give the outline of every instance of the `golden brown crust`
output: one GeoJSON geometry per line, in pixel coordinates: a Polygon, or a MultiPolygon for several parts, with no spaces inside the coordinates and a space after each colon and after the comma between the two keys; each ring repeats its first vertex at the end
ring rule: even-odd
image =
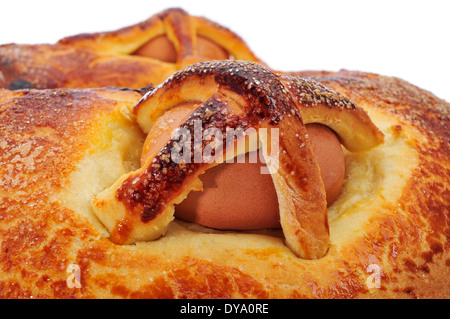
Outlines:
{"type": "MultiPolygon", "coordinates": [[[[0,144],[1,177],[0,200],[0,296],[7,298],[53,297],[68,298],[122,297],[127,298],[369,298],[449,298],[450,255],[449,250],[449,171],[448,119],[449,104],[427,92],[398,79],[357,72],[337,72],[314,77],[352,99],[366,110],[386,135],[384,144],[360,156],[347,155],[349,175],[340,199],[330,209],[330,249],[324,259],[305,261],[294,256],[279,237],[265,234],[204,231],[178,222],[172,223],[165,237],[157,241],[127,246],[115,245],[101,235],[93,224],[72,209],[48,199],[69,183],[68,178],[88,149],[98,150],[94,136],[99,122],[112,121],[107,115],[115,103],[111,92],[108,99],[91,90],[83,99],[80,91],[66,95],[69,91],[27,92],[0,91],[0,121],[2,138],[0,144]],[[66,267],[72,263],[78,265],[80,270],[81,288],[68,288],[66,267]],[[379,269],[380,287],[369,288],[368,282],[379,269]],[[351,194],[366,186],[365,195],[356,199],[351,194]],[[378,170],[371,181],[370,166],[378,170]],[[62,115],[68,115],[70,120],[60,123],[62,115]],[[354,173],[362,167],[365,175],[354,173]],[[37,115],[31,120],[24,114],[37,115]],[[41,98],[49,103],[37,103],[41,98]],[[35,149],[25,145],[37,144],[35,149]]],[[[134,91],[128,101],[137,100],[134,91]]]]}
{"type": "Polygon", "coordinates": [[[155,15],[143,22],[114,31],[89,34],[82,34],[62,39],[56,44],[29,45],[11,44],[0,46],[0,87],[7,88],[11,90],[33,88],[39,89],[58,88],[124,87],[138,89],[151,85],[155,86],[163,81],[176,71],[187,65],[205,59],[198,54],[197,47],[197,37],[203,37],[212,41],[227,50],[232,58],[236,59],[262,62],[252,52],[241,38],[233,32],[206,19],[192,16],[180,9],[169,9],[155,15]],[[152,39],[163,34],[167,35],[176,47],[177,58],[174,64],[142,56],[132,55],[136,50],[152,39]]]}

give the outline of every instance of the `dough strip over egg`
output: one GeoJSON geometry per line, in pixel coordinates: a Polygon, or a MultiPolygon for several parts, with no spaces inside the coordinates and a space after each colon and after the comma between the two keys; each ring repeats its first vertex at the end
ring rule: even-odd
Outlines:
{"type": "MultiPolygon", "coordinates": [[[[166,111],[184,102],[197,102],[199,106],[180,127],[194,135],[194,122],[199,121],[203,130],[213,127],[225,133],[226,128],[280,129],[278,163],[270,160],[273,155],[267,151],[268,165],[279,201],[280,221],[287,245],[299,257],[310,259],[320,258],[326,254],[328,247],[329,232],[325,192],[318,165],[313,153],[301,115],[302,108],[330,108],[335,110],[338,119],[343,118],[347,123],[336,124],[336,133],[349,131],[347,126],[355,126],[359,120],[370,124],[358,134],[368,135],[363,145],[357,145],[358,137],[340,136],[343,142],[353,149],[367,149],[382,141],[382,135],[371,122],[366,113],[335,92],[327,89],[327,97],[319,102],[304,103],[293,97],[287,85],[300,89],[292,79],[282,77],[255,63],[238,61],[215,61],[200,63],[187,67],[176,73],[142,99],[135,109],[139,125],[146,133],[150,132],[155,121],[166,111]],[[342,103],[353,107],[339,107],[342,103]]],[[[94,212],[110,232],[110,239],[119,244],[130,244],[138,241],[153,240],[163,235],[174,215],[174,205],[183,201],[191,190],[200,190],[201,186],[198,176],[216,164],[193,161],[195,152],[191,153],[190,162],[175,163],[171,157],[171,152],[177,140],[169,139],[159,152],[147,159],[141,168],[122,177],[112,186],[96,196],[93,203],[94,212]]],[[[311,83],[312,91],[305,91],[312,97],[320,96],[319,84],[311,83]]],[[[200,150],[205,148],[207,144],[204,140],[200,150]]]]}

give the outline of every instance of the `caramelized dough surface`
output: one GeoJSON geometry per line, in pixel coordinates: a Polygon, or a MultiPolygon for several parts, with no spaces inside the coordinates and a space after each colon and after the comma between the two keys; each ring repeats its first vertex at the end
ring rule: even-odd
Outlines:
{"type": "Polygon", "coordinates": [[[450,197],[449,189],[450,159],[448,139],[449,104],[427,92],[398,79],[363,73],[342,71],[337,73],[318,72],[302,73],[316,79],[349,97],[365,109],[385,135],[385,143],[363,154],[346,153],[347,174],[341,196],[329,209],[331,247],[327,255],[319,260],[304,260],[296,257],[284,244],[280,233],[246,233],[213,231],[190,223],[172,222],[165,236],[155,241],[122,246],[115,245],[107,239],[104,229],[97,224],[86,202],[97,188],[103,188],[124,171],[139,165],[139,154],[133,154],[130,143],[120,144],[123,136],[142,148],[143,137],[128,110],[141,96],[135,91],[100,90],[0,91],[0,297],[13,298],[43,297],[80,298],[124,297],[129,298],[230,298],[238,297],[277,298],[434,298],[450,297],[449,211],[450,197]],[[69,288],[67,268],[71,264],[79,265],[81,288],[69,288]],[[369,288],[367,282],[373,274],[369,265],[377,265],[380,272],[380,288],[369,288]],[[83,182],[92,188],[88,191],[76,185],[83,182]],[[94,160],[98,165],[89,165],[94,160]]]}

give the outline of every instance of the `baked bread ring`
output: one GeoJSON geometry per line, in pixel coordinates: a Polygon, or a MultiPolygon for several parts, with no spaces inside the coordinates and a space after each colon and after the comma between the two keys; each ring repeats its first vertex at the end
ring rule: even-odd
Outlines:
{"type": "MultiPolygon", "coordinates": [[[[145,138],[131,110],[141,98],[144,91],[101,89],[77,90],[14,91],[0,90],[0,268],[0,298],[11,298],[293,298],[449,298],[449,237],[449,104],[430,93],[399,79],[372,74],[346,71],[324,72],[297,72],[289,75],[309,77],[342,94],[362,107],[385,136],[383,143],[366,151],[356,153],[345,151],[347,173],[343,189],[338,199],[328,210],[329,230],[328,249],[324,257],[314,260],[300,259],[284,242],[285,234],[275,231],[241,232],[218,231],[176,220],[170,223],[165,235],[157,240],[127,245],[116,245],[108,239],[110,235],[94,214],[90,205],[94,195],[111,185],[124,174],[139,169],[140,153],[145,138]]],[[[61,43],[54,45],[5,45],[0,47],[0,87],[13,89],[32,88],[120,86],[140,88],[149,84],[163,82],[173,71],[173,63],[157,61],[153,58],[98,52],[61,43]]],[[[308,108],[304,108],[300,116],[306,121],[308,108]]]]}
{"type": "Polygon", "coordinates": [[[192,16],[181,9],[168,9],[140,23],[114,31],[89,34],[82,34],[61,39],[57,44],[26,45],[10,44],[0,46],[0,87],[7,88],[12,90],[34,88],[39,89],[60,88],[124,87],[138,89],[163,82],[172,74],[184,66],[200,61],[226,59],[247,60],[262,63],[239,36],[228,29],[205,18],[192,16]]]}
{"type": "MultiPolygon", "coordinates": [[[[161,41],[161,36],[166,37],[175,52],[169,53],[169,57],[159,58],[165,62],[175,64],[174,71],[191,64],[205,60],[222,59],[249,60],[262,63],[238,35],[226,28],[205,18],[192,16],[182,9],[177,8],[166,10],[153,16],[149,19],[138,24],[115,31],[108,32],[78,35],[61,39],[58,44],[81,48],[100,53],[144,56],[138,53],[153,40],[161,41]],[[212,46],[218,46],[219,50],[214,50],[212,46]]],[[[161,55],[168,52],[149,52],[150,55],[161,55]]],[[[165,51],[163,47],[155,46],[157,51],[165,51]]]]}
{"type": "Polygon", "coordinates": [[[316,260],[306,260],[298,257],[284,244],[283,235],[276,232],[239,232],[217,231],[176,220],[171,223],[165,235],[158,240],[118,246],[108,239],[109,234],[89,208],[93,195],[112,184],[125,173],[139,168],[140,152],[145,139],[131,111],[142,96],[140,92],[102,89],[88,90],[0,91],[0,263],[1,269],[0,296],[4,298],[349,298],[449,298],[449,162],[449,104],[430,93],[399,79],[358,72],[341,71],[307,74],[340,92],[363,107],[384,135],[384,143],[364,152],[352,153],[345,151],[347,174],[341,196],[328,210],[330,233],[329,248],[325,256],[316,260]]]}

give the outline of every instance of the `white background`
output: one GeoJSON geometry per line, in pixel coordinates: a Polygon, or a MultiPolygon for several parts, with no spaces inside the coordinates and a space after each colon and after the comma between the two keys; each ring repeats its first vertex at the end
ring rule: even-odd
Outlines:
{"type": "Polygon", "coordinates": [[[55,1],[44,0],[30,1],[2,0],[0,8],[0,43],[54,43],[62,37],[87,32],[109,31],[140,22],[165,9],[172,7],[181,7],[193,15],[204,16],[229,28],[243,38],[254,52],[273,69],[287,71],[310,70],[357,70],[399,77],[430,91],[450,102],[450,1],[446,0],[387,0],[369,1],[343,0],[339,1],[323,0],[296,1],[278,0],[266,1],[231,0],[211,1],[197,0],[179,1],[163,0],[55,1]]]}

